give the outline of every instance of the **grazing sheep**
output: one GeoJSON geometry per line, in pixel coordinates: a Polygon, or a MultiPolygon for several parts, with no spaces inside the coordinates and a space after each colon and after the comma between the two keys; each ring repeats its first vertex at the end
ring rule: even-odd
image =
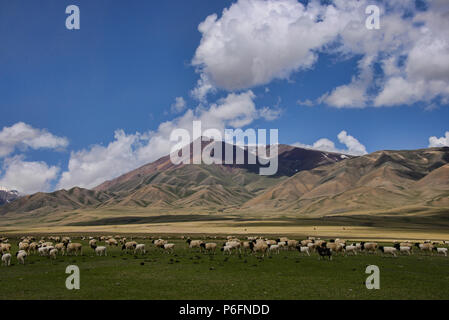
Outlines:
{"type": "Polygon", "coordinates": [[[287,248],[287,242],[283,241],[281,241],[276,244],[279,245],[280,248],[283,249],[287,248]]]}
{"type": "Polygon", "coordinates": [[[311,240],[312,239],[306,239],[308,240],[303,240],[299,243],[301,243],[301,246],[307,246],[315,241],[311,240]]]}
{"type": "Polygon", "coordinates": [[[448,256],[448,248],[439,248],[435,247],[432,249],[438,253],[436,254],[441,254],[445,256],[448,256]]]}
{"type": "Polygon", "coordinates": [[[25,263],[25,259],[27,256],[28,255],[26,251],[22,250],[20,250],[16,253],[16,257],[18,261],[18,262],[24,265],[25,263]]]}
{"type": "Polygon", "coordinates": [[[269,245],[269,251],[268,251],[269,253],[273,252],[277,252],[275,253],[279,254],[280,248],[280,246],[278,245],[269,245]]]}
{"type": "Polygon", "coordinates": [[[327,248],[327,243],[325,242],[324,241],[321,245],[316,247],[316,251],[317,251],[320,257],[319,256],[319,261],[322,257],[324,259],[326,256],[330,259],[328,260],[332,260],[332,250],[329,248],[327,248]]]}
{"type": "Polygon", "coordinates": [[[42,256],[48,256],[50,251],[51,250],[55,248],[53,247],[39,247],[38,250],[39,255],[42,256]]]}
{"type": "Polygon", "coordinates": [[[164,251],[165,249],[167,253],[173,253],[175,245],[176,244],[170,243],[166,243],[165,245],[164,243],[163,249],[164,247],[164,251]]]}
{"type": "Polygon", "coordinates": [[[11,260],[11,254],[9,253],[4,253],[2,256],[2,264],[6,266],[10,266],[11,260]]]}
{"type": "Polygon", "coordinates": [[[55,249],[57,249],[60,254],[61,252],[61,255],[64,255],[65,251],[65,244],[61,242],[62,243],[58,243],[55,245],[55,249]]]}
{"type": "Polygon", "coordinates": [[[9,243],[1,243],[0,246],[0,254],[3,253],[9,253],[11,248],[11,244],[9,243]]]}
{"type": "Polygon", "coordinates": [[[217,247],[217,244],[215,243],[201,243],[201,245],[200,245],[205,252],[211,252],[215,254],[215,251],[217,247]]]}
{"type": "Polygon", "coordinates": [[[141,252],[139,253],[145,254],[146,252],[145,248],[145,244],[137,244],[134,251],[136,255],[137,252],[141,252]]]}
{"type": "Polygon", "coordinates": [[[299,242],[296,240],[288,240],[287,243],[287,248],[288,250],[296,248],[296,246],[297,246],[299,242]]]}
{"type": "Polygon", "coordinates": [[[107,250],[106,246],[98,246],[94,249],[97,256],[107,256],[107,250]]]}
{"type": "Polygon", "coordinates": [[[250,248],[253,253],[261,252],[262,253],[262,257],[264,257],[265,254],[268,249],[268,245],[263,241],[262,242],[258,241],[252,242],[250,242],[250,248]]]}
{"type": "Polygon", "coordinates": [[[38,243],[34,242],[32,242],[31,244],[30,242],[29,249],[30,254],[32,253],[37,254],[38,250],[38,243]]]}
{"type": "Polygon", "coordinates": [[[232,240],[233,241],[229,241],[225,243],[225,246],[230,246],[234,249],[239,251],[241,254],[241,245],[240,241],[232,240]]]}
{"type": "Polygon", "coordinates": [[[187,242],[189,246],[189,248],[199,248],[201,251],[201,246],[200,246],[203,241],[201,240],[194,240],[192,241],[191,239],[187,239],[186,243],[187,242]]]}
{"type": "Polygon", "coordinates": [[[23,241],[21,243],[20,241],[18,248],[19,246],[19,251],[22,250],[27,251],[25,252],[29,252],[30,245],[29,242],[23,241]]]}
{"type": "MultiPolygon", "coordinates": [[[[310,242],[309,244],[308,242],[306,246],[310,249],[308,250],[312,251],[315,250],[318,245],[316,243],[310,242]]],[[[301,246],[303,246],[302,244],[301,246]]]]}
{"type": "Polygon", "coordinates": [[[53,246],[53,242],[43,242],[42,245],[42,247],[52,247],[53,246]]]}
{"type": "Polygon", "coordinates": [[[95,239],[92,239],[89,241],[89,245],[94,251],[97,246],[97,240],[95,239]]]}
{"type": "Polygon", "coordinates": [[[330,249],[336,253],[345,251],[344,250],[344,245],[341,244],[336,242],[331,242],[333,243],[328,243],[327,242],[326,247],[330,249]]]}
{"type": "Polygon", "coordinates": [[[434,245],[429,242],[424,242],[426,243],[415,243],[415,246],[419,248],[422,251],[426,251],[430,252],[431,255],[434,247],[434,245]]]}
{"type": "Polygon", "coordinates": [[[379,246],[379,250],[381,250],[383,254],[390,254],[394,256],[395,258],[396,256],[397,249],[393,247],[389,247],[379,246]]]}
{"type": "Polygon", "coordinates": [[[356,255],[357,255],[358,248],[357,247],[355,244],[351,244],[353,245],[346,246],[345,249],[345,254],[353,253],[351,254],[356,255]]]}
{"type": "Polygon", "coordinates": [[[128,242],[122,245],[122,250],[126,250],[128,252],[134,250],[135,250],[135,249],[137,245],[137,243],[133,241],[129,241],[131,242],[128,242]]]}
{"type": "Polygon", "coordinates": [[[309,257],[310,255],[310,250],[308,246],[301,246],[301,244],[298,244],[296,247],[296,248],[299,252],[300,253],[306,253],[309,257]]]}
{"type": "Polygon", "coordinates": [[[412,247],[410,246],[401,246],[401,243],[396,243],[394,244],[394,248],[396,248],[396,250],[397,250],[401,253],[407,253],[408,255],[412,255],[411,254],[412,247]]]}
{"type": "Polygon", "coordinates": [[[369,252],[376,253],[376,250],[378,246],[378,244],[374,242],[370,242],[366,243],[367,242],[361,242],[361,250],[366,251],[364,252],[369,252]]]}
{"type": "Polygon", "coordinates": [[[398,244],[400,245],[398,246],[403,247],[413,247],[413,243],[409,242],[402,242],[398,244]]]}
{"type": "Polygon", "coordinates": [[[315,247],[322,246],[324,242],[325,243],[327,242],[323,240],[317,240],[313,242],[315,245],[315,247]]]}
{"type": "Polygon", "coordinates": [[[117,240],[113,238],[110,238],[104,242],[110,246],[118,246],[118,244],[119,244],[117,240]]]}
{"type": "Polygon", "coordinates": [[[242,245],[245,252],[250,251],[251,251],[250,246],[250,242],[248,241],[243,242],[243,245],[242,245]]]}
{"type": "Polygon", "coordinates": [[[78,254],[82,255],[82,244],[78,243],[68,243],[66,247],[66,252],[68,256],[71,253],[75,253],[76,257],[78,254]]]}
{"type": "Polygon", "coordinates": [[[153,240],[152,242],[155,246],[155,247],[159,248],[164,249],[164,245],[167,244],[167,241],[162,239],[156,239],[158,240],[153,240]]]}
{"type": "Polygon", "coordinates": [[[232,246],[228,246],[224,245],[221,249],[222,252],[223,250],[223,254],[229,253],[231,256],[232,252],[232,248],[233,250],[232,246]]]}
{"type": "Polygon", "coordinates": [[[58,251],[56,248],[54,248],[50,250],[48,254],[51,259],[56,259],[56,258],[58,251]]]}

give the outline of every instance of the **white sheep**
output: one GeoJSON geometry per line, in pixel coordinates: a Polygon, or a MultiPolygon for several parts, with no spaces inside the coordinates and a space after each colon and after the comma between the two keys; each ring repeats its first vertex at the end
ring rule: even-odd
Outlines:
{"type": "Polygon", "coordinates": [[[403,243],[396,243],[394,244],[394,248],[395,248],[401,253],[408,253],[406,254],[411,255],[412,247],[413,246],[405,246],[401,244],[403,243]]]}
{"type": "Polygon", "coordinates": [[[394,256],[395,258],[396,256],[397,249],[393,247],[389,247],[379,246],[379,249],[385,254],[390,254],[394,256]]]}
{"type": "Polygon", "coordinates": [[[175,245],[176,244],[171,243],[167,243],[165,244],[164,245],[164,250],[168,251],[166,252],[169,253],[173,253],[173,252],[175,245]]]}
{"type": "Polygon", "coordinates": [[[232,246],[228,246],[226,245],[222,247],[221,250],[222,252],[223,250],[223,254],[230,253],[228,254],[232,254],[232,250],[233,248],[232,246]]]}
{"type": "Polygon", "coordinates": [[[54,249],[49,250],[48,254],[51,259],[56,259],[56,258],[58,251],[56,248],[52,248],[54,249]]]}
{"type": "Polygon", "coordinates": [[[95,248],[95,252],[97,256],[107,256],[107,248],[104,246],[98,246],[96,247],[95,248]]]}
{"type": "Polygon", "coordinates": [[[296,247],[299,252],[302,253],[306,253],[309,257],[310,255],[310,248],[307,246],[303,246],[300,244],[299,243],[296,247]]]}
{"type": "Polygon", "coordinates": [[[55,248],[51,246],[48,247],[40,247],[38,250],[39,255],[42,256],[48,256],[50,251],[55,248]]]}
{"type": "Polygon", "coordinates": [[[350,245],[346,246],[345,251],[345,253],[349,254],[350,253],[354,254],[352,255],[357,255],[357,251],[359,250],[357,247],[357,245],[353,244],[354,245],[350,245]]]}
{"type": "Polygon", "coordinates": [[[134,251],[136,255],[137,252],[141,252],[139,253],[145,254],[146,252],[145,248],[145,244],[137,244],[134,251]]]}
{"type": "Polygon", "coordinates": [[[195,240],[187,239],[186,243],[187,242],[189,246],[189,248],[199,248],[201,251],[201,243],[203,243],[203,241],[201,240],[195,240]]]}
{"type": "Polygon", "coordinates": [[[10,266],[11,260],[11,254],[9,253],[5,253],[4,255],[3,253],[1,260],[2,258],[2,264],[6,266],[10,266]]]}
{"type": "Polygon", "coordinates": [[[277,252],[275,253],[279,254],[280,248],[280,246],[278,245],[271,245],[269,246],[269,250],[270,254],[272,252],[277,252]]]}
{"type": "Polygon", "coordinates": [[[24,265],[25,263],[25,259],[27,256],[28,255],[26,251],[24,250],[20,250],[16,253],[16,257],[18,261],[18,262],[24,265]]]}
{"type": "Polygon", "coordinates": [[[448,248],[434,247],[433,251],[434,250],[437,251],[437,254],[441,254],[445,256],[448,256],[448,248]]]}

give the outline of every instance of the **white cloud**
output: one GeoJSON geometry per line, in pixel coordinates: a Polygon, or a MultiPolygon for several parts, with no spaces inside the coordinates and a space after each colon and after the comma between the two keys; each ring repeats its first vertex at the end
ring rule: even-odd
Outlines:
{"type": "Polygon", "coordinates": [[[68,140],[62,137],[58,137],[44,130],[34,128],[26,123],[19,122],[9,127],[4,127],[0,132],[0,158],[7,156],[12,153],[13,153],[16,148],[23,149],[29,148],[36,149],[46,148],[51,149],[65,148],[68,144],[68,140]]]}
{"type": "Polygon", "coordinates": [[[205,102],[208,93],[215,92],[215,88],[210,81],[207,75],[201,72],[200,77],[200,78],[197,82],[197,84],[195,88],[191,91],[191,95],[198,100],[202,102],[205,102]]]}
{"type": "Polygon", "coordinates": [[[127,135],[121,130],[117,130],[114,135],[114,141],[110,143],[105,147],[100,145],[95,145],[86,150],[72,152],[70,158],[68,166],[68,171],[63,172],[57,187],[68,189],[75,186],[90,188],[95,186],[103,182],[108,179],[116,176],[136,168],[138,161],[136,151],[139,147],[140,138],[140,134],[131,135],[127,135]]]}
{"type": "Polygon", "coordinates": [[[322,138],[318,140],[311,145],[300,143],[294,143],[293,146],[310,149],[329,152],[334,152],[352,155],[358,156],[363,155],[368,153],[364,145],[360,143],[357,139],[352,136],[348,135],[346,131],[341,131],[337,136],[340,143],[346,146],[345,150],[336,147],[334,142],[326,138],[322,138]]]}
{"type": "Polygon", "coordinates": [[[429,147],[449,147],[449,131],[445,131],[445,136],[439,138],[435,136],[430,137],[429,140],[429,147]]]}
{"type": "Polygon", "coordinates": [[[176,97],[175,100],[175,104],[174,102],[171,106],[171,112],[174,113],[180,113],[185,110],[186,106],[186,102],[183,97],[176,97]]]}
{"type": "Polygon", "coordinates": [[[67,172],[63,172],[57,188],[70,188],[76,186],[91,188],[145,164],[154,161],[170,152],[173,143],[169,140],[171,132],[175,129],[182,128],[187,130],[192,134],[192,122],[199,119],[202,124],[202,130],[213,128],[222,131],[230,127],[237,128],[247,126],[262,115],[266,118],[274,117],[275,112],[271,113],[268,107],[258,111],[254,102],[255,96],[252,90],[238,94],[232,93],[212,104],[207,108],[200,106],[196,110],[188,109],[182,116],[160,124],[157,130],[145,133],[127,134],[120,129],[115,132],[114,141],[110,142],[107,146],[95,145],[87,149],[71,153],[67,172]]]}
{"type": "Polygon", "coordinates": [[[319,101],[337,108],[377,106],[391,106],[421,102],[430,102],[435,99],[441,99],[442,103],[449,100],[449,40],[447,34],[449,27],[449,6],[442,1],[430,1],[426,12],[417,11],[413,1],[386,1],[378,4],[381,8],[381,27],[378,31],[365,29],[365,8],[371,3],[367,0],[335,0],[329,6],[312,0],[306,7],[295,0],[239,0],[222,12],[221,17],[214,13],[208,17],[197,27],[203,36],[192,61],[201,76],[195,91],[202,98],[215,87],[227,90],[240,90],[270,83],[273,79],[288,79],[292,73],[313,68],[320,52],[333,53],[343,58],[360,56],[358,70],[351,82],[337,87],[322,95],[319,101]],[[377,73],[374,81],[375,65],[380,67],[384,74],[377,73]],[[412,15],[404,17],[404,11],[412,15]]]}
{"type": "Polygon", "coordinates": [[[352,84],[348,85],[343,85],[336,88],[328,95],[324,95],[321,100],[327,104],[338,108],[351,107],[358,108],[362,108],[365,106],[367,98],[365,93],[366,89],[362,86],[352,84]]]}
{"type": "Polygon", "coordinates": [[[286,79],[294,71],[311,67],[317,59],[316,50],[335,38],[339,31],[335,27],[336,11],[332,6],[326,7],[313,3],[306,8],[300,3],[295,0],[240,0],[224,10],[220,18],[215,14],[210,15],[197,27],[202,34],[201,43],[197,49],[192,63],[202,71],[215,86],[229,90],[243,89],[268,83],[275,78],[286,79]],[[316,23],[320,16],[327,17],[320,23],[316,23]]]}
{"type": "Polygon", "coordinates": [[[348,135],[346,131],[341,131],[338,135],[338,137],[339,141],[347,147],[348,153],[348,154],[357,155],[362,155],[367,154],[367,151],[364,145],[360,143],[357,139],[350,135],[348,135]]]}
{"type": "Polygon", "coordinates": [[[5,159],[3,166],[4,174],[0,181],[0,185],[2,185],[9,189],[17,190],[23,194],[29,194],[41,191],[43,192],[51,190],[51,182],[56,179],[60,170],[57,166],[49,166],[43,162],[32,162],[24,161],[22,156],[17,156],[15,157],[5,159]]]}
{"type": "Polygon", "coordinates": [[[263,107],[259,112],[261,117],[268,121],[272,121],[277,119],[281,116],[282,112],[282,110],[278,108],[276,109],[271,108],[267,107],[263,107]]]}

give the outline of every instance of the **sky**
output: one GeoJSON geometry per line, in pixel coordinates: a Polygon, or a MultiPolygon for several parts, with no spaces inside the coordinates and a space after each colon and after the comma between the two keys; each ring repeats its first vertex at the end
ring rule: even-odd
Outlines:
{"type": "Polygon", "coordinates": [[[126,1],[43,0],[39,1],[0,0],[0,186],[18,190],[24,194],[78,186],[90,188],[168,154],[170,150],[170,133],[177,128],[191,129],[193,120],[201,120],[204,129],[247,128],[279,129],[279,142],[303,147],[361,155],[379,150],[414,149],[449,145],[449,4],[446,0],[420,1],[355,1],[242,0],[232,1],[186,0],[157,2],[142,0],[126,1]],[[66,29],[66,8],[74,4],[80,9],[80,29],[66,29]],[[366,7],[374,3],[380,8],[379,29],[368,29],[366,7]]]}

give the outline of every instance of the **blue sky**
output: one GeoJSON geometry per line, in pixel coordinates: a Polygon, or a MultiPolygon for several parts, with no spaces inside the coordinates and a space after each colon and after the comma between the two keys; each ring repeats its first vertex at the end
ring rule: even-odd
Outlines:
{"type": "MultiPolygon", "coordinates": [[[[91,187],[98,181],[108,179],[145,162],[143,158],[129,163],[130,167],[104,174],[94,172],[95,180],[88,173],[72,171],[63,184],[59,181],[64,172],[69,172],[69,160],[82,161],[95,156],[95,146],[107,149],[114,141],[114,131],[121,129],[128,135],[140,135],[131,147],[133,153],[151,138],[142,138],[145,133],[158,135],[160,124],[168,121],[172,125],[189,110],[206,110],[212,105],[225,106],[224,100],[230,94],[242,94],[251,90],[256,111],[252,110],[247,128],[278,128],[280,143],[311,145],[322,137],[332,141],[338,150],[347,150],[336,137],[343,129],[370,152],[386,149],[412,149],[429,147],[429,137],[443,137],[449,129],[448,93],[438,85],[448,80],[449,75],[436,73],[417,78],[409,67],[397,72],[407,81],[396,94],[400,95],[411,87],[409,97],[400,102],[391,95],[384,99],[378,98],[395,74],[385,76],[385,69],[375,67],[375,63],[384,63],[382,54],[392,57],[408,54],[418,59],[413,46],[395,51],[387,50],[394,44],[381,42],[377,51],[369,47],[359,51],[359,45],[348,40],[337,50],[332,48],[339,38],[346,38],[345,30],[336,35],[330,30],[316,31],[316,38],[336,36],[334,40],[311,45],[304,39],[304,49],[299,38],[295,46],[273,40],[273,49],[277,46],[279,55],[289,50],[298,56],[306,49],[307,55],[280,60],[278,69],[270,70],[273,61],[268,41],[266,54],[250,47],[252,43],[238,34],[234,43],[242,43],[243,49],[236,51],[238,55],[256,56],[267,69],[261,77],[249,77],[245,83],[233,79],[229,74],[245,79],[245,68],[230,64],[230,74],[215,66],[215,55],[221,66],[234,56],[217,55],[215,50],[205,50],[200,58],[195,52],[202,44],[226,46],[231,44],[205,39],[209,35],[237,32],[231,28],[222,28],[218,23],[240,18],[247,13],[242,1],[183,0],[158,2],[140,0],[128,1],[12,1],[0,0],[0,111],[0,130],[22,122],[41,133],[46,132],[66,139],[67,143],[41,147],[16,142],[12,150],[0,157],[0,183],[32,192],[76,185],[91,187]],[[371,96],[343,106],[335,99],[327,99],[337,87],[356,83],[356,90],[351,86],[351,94],[359,89],[358,83],[364,83],[362,91],[371,96]],[[65,26],[65,8],[72,4],[80,6],[81,30],[68,30],[65,26]],[[21,170],[28,162],[28,170],[35,168],[47,172],[54,167],[46,179],[28,185],[21,170]],[[191,93],[203,73],[215,88],[201,99],[191,93]],[[208,31],[199,32],[198,25],[215,12],[217,16],[208,31]],[[186,104],[178,114],[170,110],[177,97],[182,97],[186,104]],[[263,107],[273,111],[273,117],[256,116],[263,107]],[[362,68],[359,62],[368,56],[372,57],[370,67],[362,68]],[[221,11],[240,1],[227,14],[224,18],[221,11]],[[310,101],[309,105],[299,105],[297,101],[310,101]],[[72,155],[81,152],[86,157],[72,155]],[[421,96],[414,93],[423,89],[421,96]],[[86,177],[80,180],[73,176],[86,177]],[[198,62],[192,64],[195,56],[198,62]]],[[[411,12],[413,17],[423,11],[412,5],[410,8],[396,7],[384,13],[393,20],[399,12],[411,12]]],[[[419,44],[420,39],[405,33],[406,27],[396,29],[400,35],[419,44]]],[[[253,0],[254,10],[263,10],[269,1],[253,0]]],[[[428,39],[447,41],[447,35],[431,34],[428,39]]],[[[293,0],[284,0],[286,6],[300,11],[293,0]]],[[[99,149],[98,157],[108,158],[107,150],[99,149]]],[[[435,52],[445,58],[447,46],[435,52]]],[[[160,156],[158,149],[147,160],[160,156]]],[[[423,17],[425,23],[431,23],[429,17],[423,17]]],[[[269,16],[265,22],[271,28],[269,16]]],[[[256,19],[253,14],[246,19],[256,19]]]]}

